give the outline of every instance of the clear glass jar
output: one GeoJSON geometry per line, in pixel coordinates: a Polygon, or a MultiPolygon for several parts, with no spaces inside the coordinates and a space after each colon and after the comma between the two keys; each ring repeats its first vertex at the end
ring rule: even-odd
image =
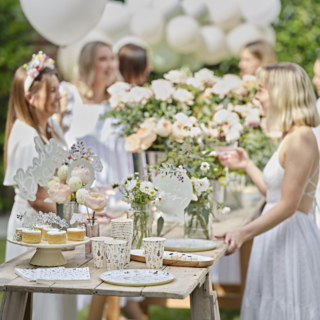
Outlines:
{"type": "MultiPolygon", "coordinates": [[[[97,237],[101,236],[100,235],[99,224],[94,220],[98,220],[96,219],[90,218],[86,224],[86,236],[90,238],[97,237]]],[[[85,244],[85,253],[87,258],[92,258],[93,256],[92,245],[91,240],[90,242],[85,244]]]]}
{"type": "Polygon", "coordinates": [[[212,210],[209,203],[201,203],[191,202],[185,210],[185,217],[184,230],[185,238],[204,239],[210,240],[212,237],[212,210]]]}
{"type": "Polygon", "coordinates": [[[131,208],[128,213],[128,218],[133,219],[133,237],[131,249],[140,249],[142,244],[142,239],[147,237],[151,237],[152,235],[153,212],[150,204],[143,205],[135,204],[131,204],[131,208]]]}

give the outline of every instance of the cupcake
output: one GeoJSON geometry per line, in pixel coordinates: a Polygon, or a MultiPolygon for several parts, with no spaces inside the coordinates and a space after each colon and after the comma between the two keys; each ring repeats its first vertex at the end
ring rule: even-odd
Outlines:
{"type": "Polygon", "coordinates": [[[47,234],[49,231],[58,231],[58,229],[56,228],[48,227],[44,227],[43,229],[42,236],[42,240],[47,241],[48,241],[47,234]]]}
{"type": "Polygon", "coordinates": [[[19,231],[23,232],[21,231],[25,228],[16,228],[16,233],[15,231],[16,235],[19,231]]]}
{"type": "Polygon", "coordinates": [[[58,231],[48,231],[47,234],[48,244],[63,244],[67,243],[66,231],[62,231],[56,230],[58,231]]]}
{"type": "Polygon", "coordinates": [[[42,225],[36,225],[35,228],[36,229],[41,231],[41,236],[43,233],[44,226],[42,225]]]}
{"type": "Polygon", "coordinates": [[[81,228],[69,228],[67,229],[68,241],[83,241],[86,233],[86,230],[81,228]]]}
{"type": "Polygon", "coordinates": [[[23,229],[22,232],[22,242],[27,243],[40,243],[41,241],[41,232],[40,230],[32,229],[23,229]]]}

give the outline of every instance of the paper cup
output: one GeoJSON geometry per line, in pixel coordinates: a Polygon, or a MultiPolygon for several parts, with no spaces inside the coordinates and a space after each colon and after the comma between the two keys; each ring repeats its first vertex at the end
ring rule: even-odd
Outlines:
{"type": "Polygon", "coordinates": [[[104,242],[105,241],[109,240],[113,240],[113,238],[111,237],[94,237],[90,239],[92,244],[93,257],[94,263],[94,267],[97,268],[107,268],[106,253],[104,242]]]}
{"type": "Polygon", "coordinates": [[[125,255],[126,253],[125,260],[125,264],[128,264],[130,262],[131,248],[132,240],[132,236],[116,236],[115,235],[114,240],[123,240],[127,242],[126,247],[126,248],[125,255]]]}
{"type": "Polygon", "coordinates": [[[125,262],[126,256],[126,249],[127,241],[121,240],[108,240],[104,242],[104,244],[106,249],[107,267],[108,271],[115,270],[123,270],[125,262]]]}
{"type": "Polygon", "coordinates": [[[148,269],[155,269],[160,268],[163,266],[164,246],[166,238],[156,237],[150,237],[148,238],[143,238],[143,244],[145,252],[146,265],[148,269]]]}

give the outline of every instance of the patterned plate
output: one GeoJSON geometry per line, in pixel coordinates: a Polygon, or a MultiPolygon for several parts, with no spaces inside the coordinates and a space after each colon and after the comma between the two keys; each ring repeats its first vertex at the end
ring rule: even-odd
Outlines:
{"type": "Polygon", "coordinates": [[[160,270],[150,269],[125,269],[120,271],[116,270],[106,272],[100,275],[100,279],[107,283],[116,285],[125,286],[135,287],[150,286],[154,286],[168,283],[174,280],[176,276],[174,274],[160,270]]]}
{"type": "Polygon", "coordinates": [[[188,252],[192,252],[207,251],[215,249],[218,245],[214,242],[209,240],[195,239],[186,239],[183,238],[179,239],[167,239],[165,242],[165,250],[168,251],[188,252]]]}

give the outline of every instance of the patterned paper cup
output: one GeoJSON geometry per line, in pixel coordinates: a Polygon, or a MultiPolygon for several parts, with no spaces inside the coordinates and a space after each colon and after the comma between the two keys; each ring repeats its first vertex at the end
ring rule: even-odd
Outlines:
{"type": "Polygon", "coordinates": [[[126,251],[127,241],[121,240],[108,240],[104,242],[104,243],[106,250],[107,263],[107,267],[108,271],[115,270],[123,270],[126,259],[126,251]]]}
{"type": "Polygon", "coordinates": [[[99,268],[107,268],[106,253],[104,242],[105,241],[109,240],[113,240],[113,238],[111,237],[93,237],[92,239],[91,237],[92,247],[93,253],[94,267],[99,268]]]}
{"type": "Polygon", "coordinates": [[[164,248],[165,240],[167,239],[160,237],[150,237],[148,238],[143,238],[143,244],[145,252],[146,265],[148,269],[154,269],[161,268],[163,265],[164,248]]]}
{"type": "Polygon", "coordinates": [[[114,240],[122,240],[127,241],[126,248],[126,252],[125,250],[126,255],[125,260],[125,264],[128,264],[130,262],[131,248],[132,240],[132,236],[116,236],[115,235],[114,240]]]}

